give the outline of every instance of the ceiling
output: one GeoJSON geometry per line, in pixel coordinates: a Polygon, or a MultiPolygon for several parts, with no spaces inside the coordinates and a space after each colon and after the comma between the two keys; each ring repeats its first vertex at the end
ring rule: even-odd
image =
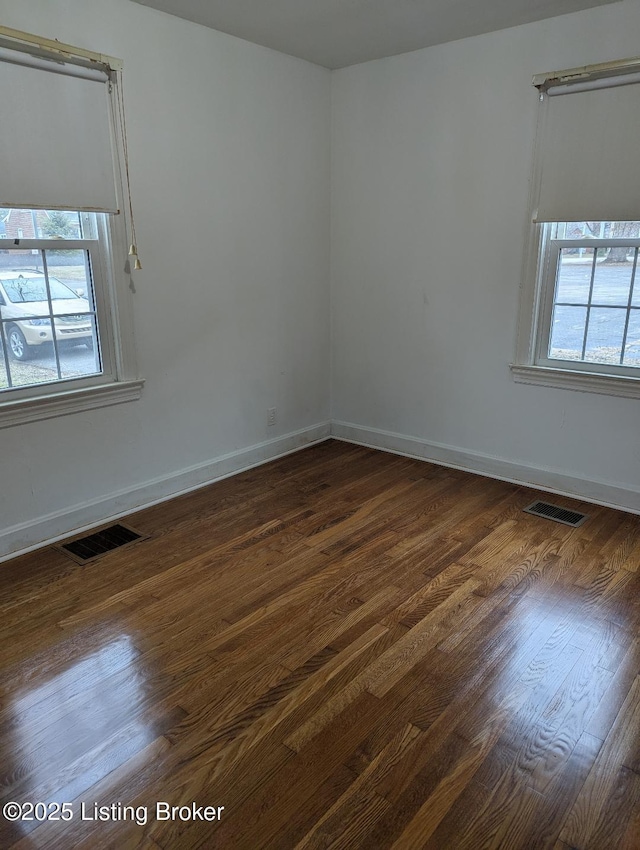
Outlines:
{"type": "Polygon", "coordinates": [[[133,0],[139,3],[333,69],[454,40],[606,4],[618,0],[133,0]]]}

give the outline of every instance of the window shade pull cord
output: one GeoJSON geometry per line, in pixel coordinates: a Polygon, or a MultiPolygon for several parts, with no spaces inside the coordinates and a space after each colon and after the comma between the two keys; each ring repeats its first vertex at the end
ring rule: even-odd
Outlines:
{"type": "Polygon", "coordinates": [[[137,251],[137,242],[131,192],[127,133],[126,116],[124,105],[123,80],[122,75],[120,75],[119,83],[116,87],[117,100],[122,133],[127,199],[129,213],[131,234],[131,241],[128,252],[129,256],[135,258],[133,269],[138,270],[143,269],[137,251]]]}

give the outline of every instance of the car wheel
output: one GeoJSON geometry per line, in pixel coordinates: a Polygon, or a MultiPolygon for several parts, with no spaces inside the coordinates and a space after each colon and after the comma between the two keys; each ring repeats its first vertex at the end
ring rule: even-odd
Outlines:
{"type": "Polygon", "coordinates": [[[22,331],[16,325],[12,325],[8,331],[8,343],[11,354],[15,360],[22,361],[29,359],[31,352],[31,348],[27,343],[22,331]]]}

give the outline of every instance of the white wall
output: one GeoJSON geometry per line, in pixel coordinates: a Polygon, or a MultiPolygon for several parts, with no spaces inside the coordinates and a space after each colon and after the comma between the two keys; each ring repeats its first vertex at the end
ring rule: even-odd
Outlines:
{"type": "Polygon", "coordinates": [[[269,457],[328,433],[330,360],[333,378],[333,432],[343,436],[640,509],[640,448],[637,401],[515,384],[507,367],[514,357],[519,288],[527,222],[528,187],[537,102],[530,81],[532,73],[636,55],[640,2],[635,0],[333,72],[122,0],[0,0],[1,23],[124,58],[132,185],[143,271],[136,276],[135,320],[140,369],[147,382],[141,401],[1,431],[0,556],[269,457]],[[329,260],[331,256],[333,347],[329,347],[329,260]],[[267,429],[266,409],[278,408],[278,425],[267,429]]]}
{"type": "Polygon", "coordinates": [[[612,502],[640,510],[640,474],[639,401],[513,383],[508,366],[514,359],[519,290],[527,228],[528,196],[537,103],[532,74],[638,55],[640,4],[634,0],[340,70],[333,74],[332,235],[333,418],[337,434],[612,502]]]}
{"type": "MultiPolygon", "coordinates": [[[[327,431],[329,404],[329,301],[330,73],[319,67],[122,0],[0,0],[1,24],[123,58],[132,188],[143,271],[136,274],[135,319],[139,366],[146,383],[141,401],[1,431],[0,555],[82,524],[283,451],[327,431]],[[267,429],[267,411],[277,406],[278,425],[267,429]],[[280,437],[280,442],[242,453],[244,449],[280,437]]],[[[38,129],[46,151],[46,128],[38,129]]]]}

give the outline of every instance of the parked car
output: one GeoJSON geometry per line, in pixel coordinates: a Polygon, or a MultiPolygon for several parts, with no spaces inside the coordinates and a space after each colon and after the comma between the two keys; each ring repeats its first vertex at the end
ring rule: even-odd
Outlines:
{"type": "MultiPolygon", "coordinates": [[[[41,272],[22,269],[0,272],[0,311],[5,339],[12,357],[21,361],[28,359],[37,348],[53,341],[50,314],[45,275],[41,272]]],[[[52,312],[55,317],[55,334],[58,343],[68,345],[83,344],[91,349],[93,345],[93,326],[89,303],[82,290],[75,291],[54,277],[49,276],[49,286],[52,312]]]]}

